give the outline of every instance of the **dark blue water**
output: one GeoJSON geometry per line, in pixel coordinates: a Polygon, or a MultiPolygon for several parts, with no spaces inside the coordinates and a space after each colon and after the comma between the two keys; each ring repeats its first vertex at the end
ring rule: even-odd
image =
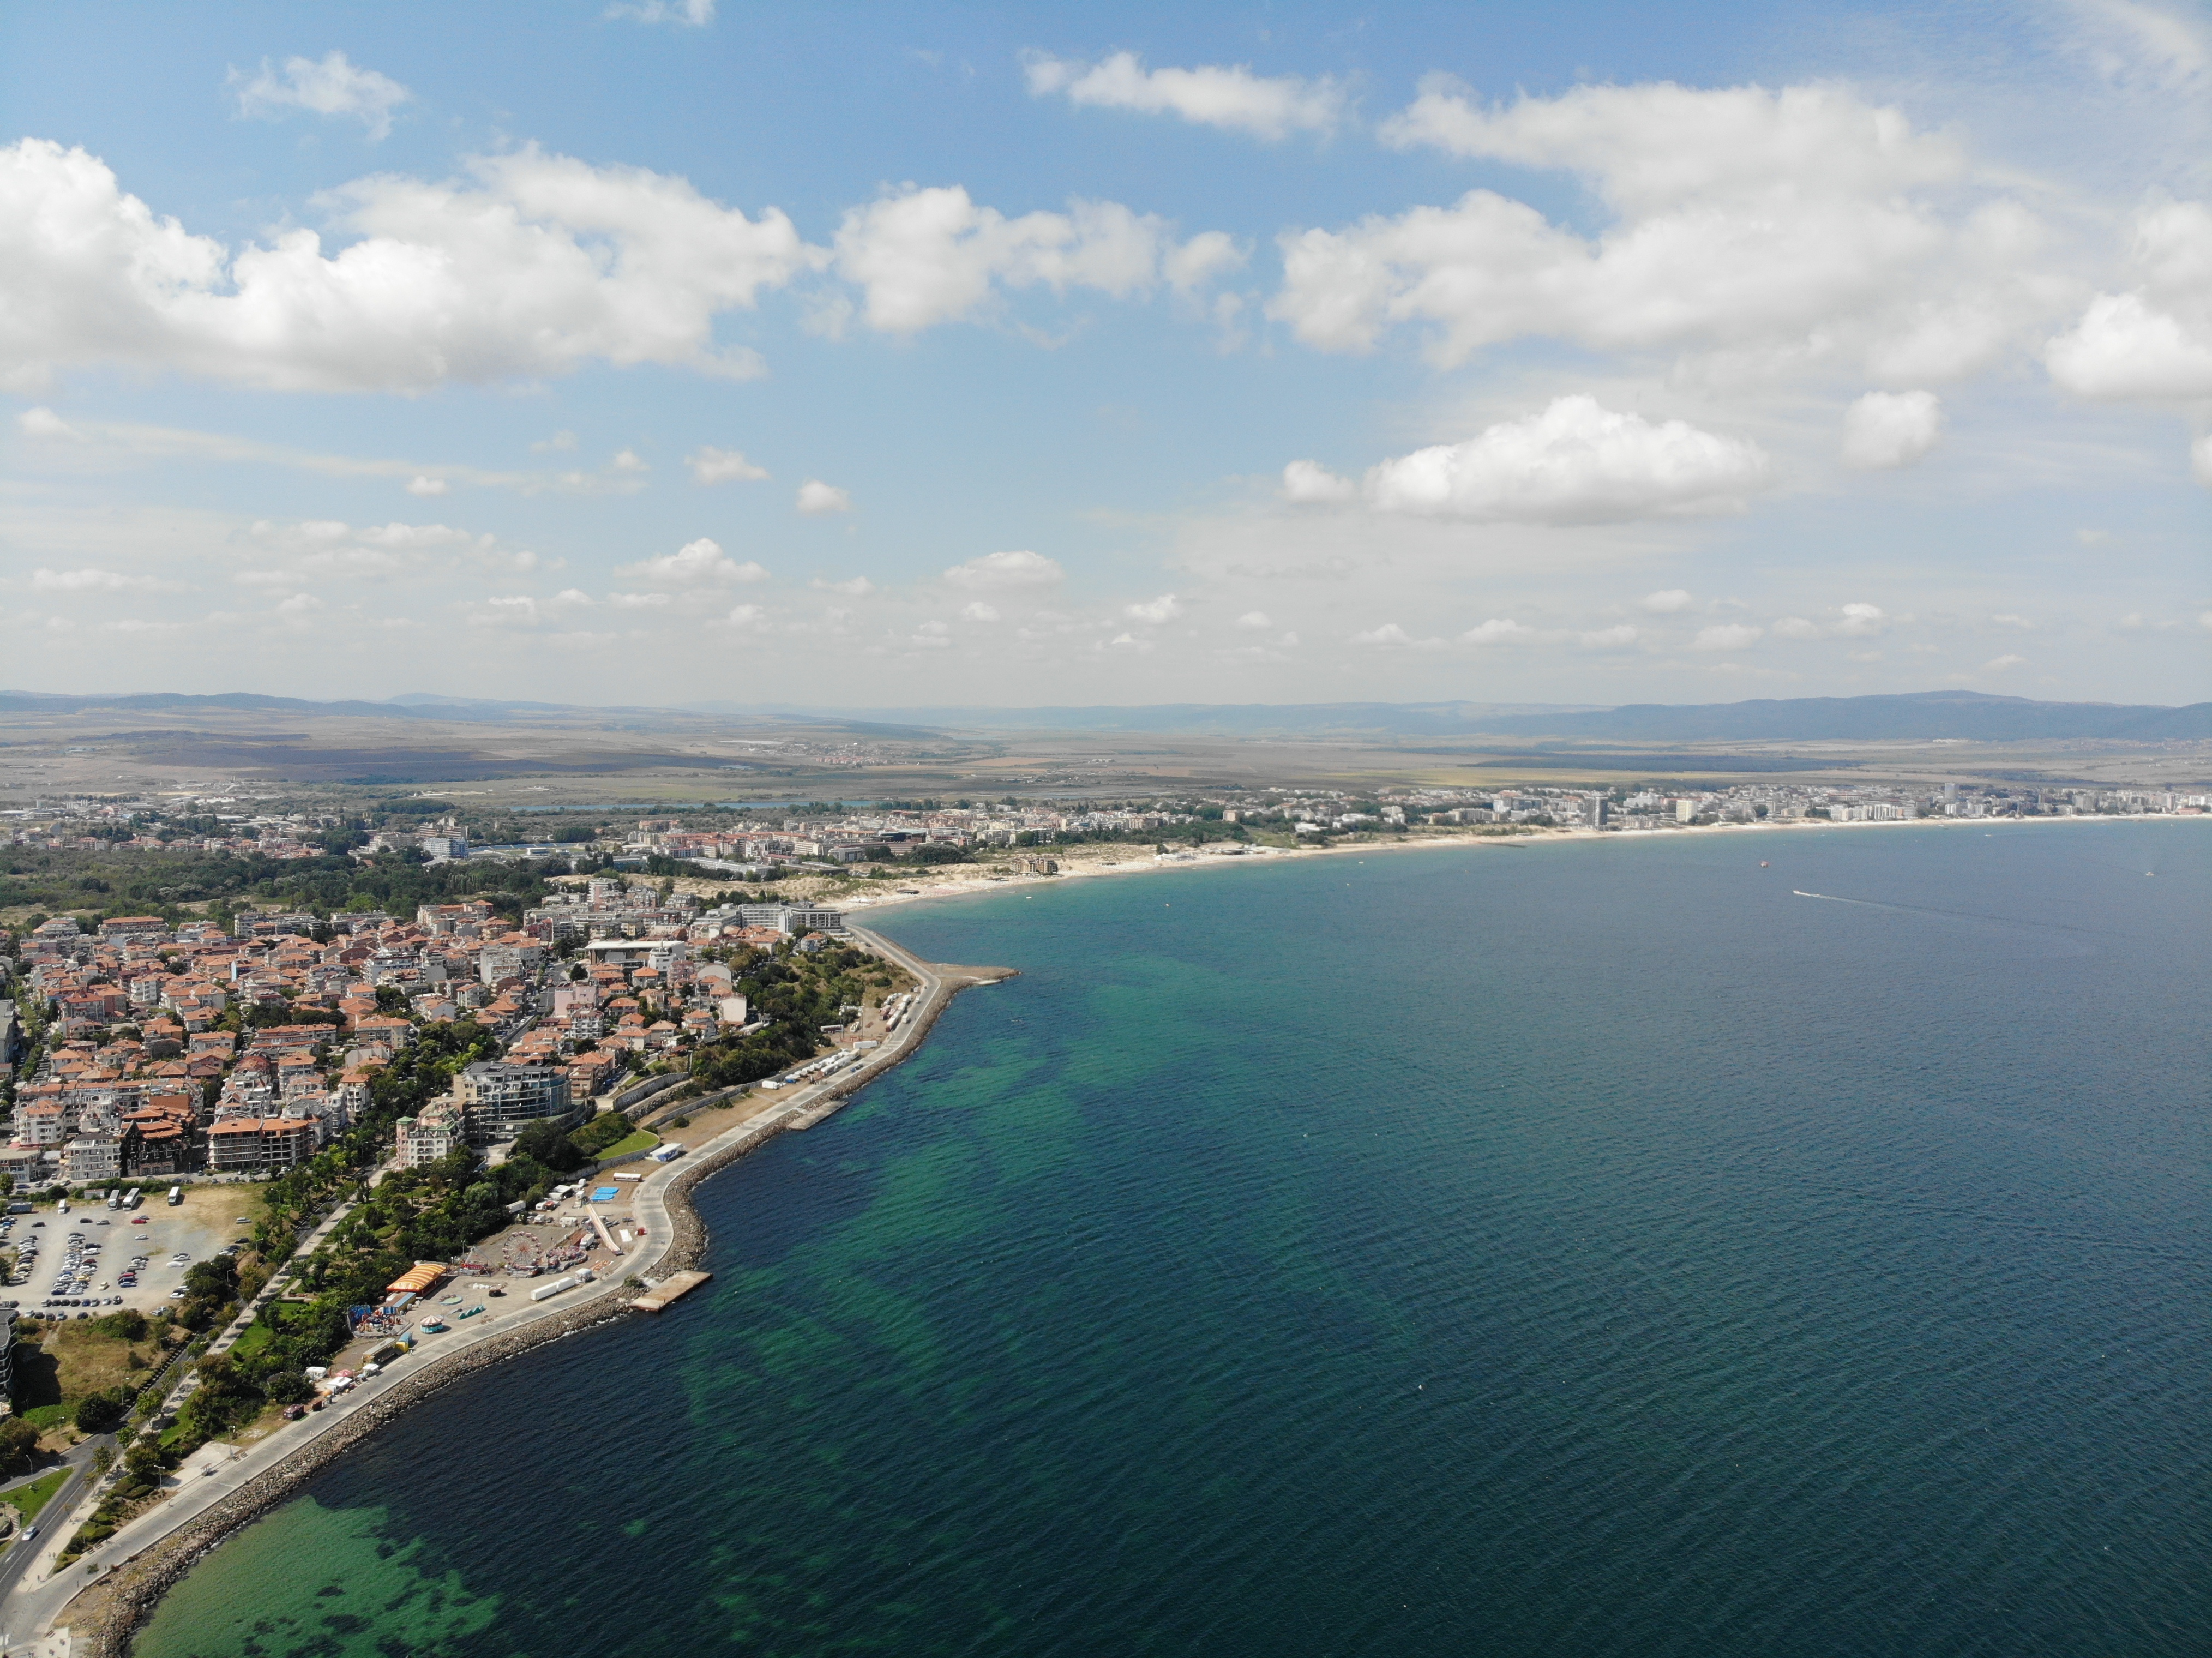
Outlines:
{"type": "Polygon", "coordinates": [[[1023,978],[961,998],[918,1058],[820,1129],[785,1139],[703,1188],[716,1281],[670,1315],[571,1339],[444,1394],[213,1558],[163,1607],[141,1654],[762,1655],[1557,1655],[1559,1658],[2197,1655],[2212,1631],[2212,1214],[2207,1177],[2212,833],[2173,823],[1730,835],[1343,858],[1094,881],[895,914],[889,930],[935,959],[1013,964],[1023,978]]]}

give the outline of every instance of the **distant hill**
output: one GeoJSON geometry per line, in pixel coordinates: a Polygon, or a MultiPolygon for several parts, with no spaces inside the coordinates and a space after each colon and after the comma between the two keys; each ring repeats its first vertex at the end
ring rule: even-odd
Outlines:
{"type": "Polygon", "coordinates": [[[881,738],[927,739],[948,730],[1245,736],[1504,737],[1666,743],[2107,738],[2145,741],[2212,739],[2212,702],[2176,707],[2046,701],[1960,690],[1839,698],[1765,699],[1705,705],[1488,703],[1168,704],[1115,707],[835,708],[770,703],[699,702],[680,708],[596,707],[407,695],[385,701],[319,701],[240,693],[201,695],[170,693],[71,695],[0,690],[0,713],[61,714],[94,710],[229,710],[310,718],[346,715],[470,724],[574,723],[635,729],[712,719],[881,738]]]}
{"type": "Polygon", "coordinates": [[[776,705],[690,704],[707,713],[796,715],[803,712],[875,721],[901,720],[957,730],[1159,734],[1445,736],[1495,731],[1500,720],[1592,712],[1600,705],[1581,704],[1442,702],[1417,704],[1340,703],[1310,705],[1200,704],[1017,708],[945,707],[894,708],[799,709],[776,705]]]}
{"type": "Polygon", "coordinates": [[[2070,738],[2103,738],[2149,741],[2212,738],[2212,701],[2178,707],[2046,701],[1960,690],[1839,698],[1764,699],[1708,705],[1632,704],[1601,712],[1518,716],[1486,723],[1484,733],[1668,742],[1959,739],[1992,741],[2070,738]]]}

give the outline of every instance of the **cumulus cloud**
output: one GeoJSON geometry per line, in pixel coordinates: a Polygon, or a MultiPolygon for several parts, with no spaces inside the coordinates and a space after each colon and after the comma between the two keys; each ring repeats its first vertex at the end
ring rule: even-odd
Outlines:
{"type": "Polygon", "coordinates": [[[432,497],[441,496],[448,493],[450,485],[447,479],[418,474],[405,485],[407,492],[417,497],[432,497]]]}
{"type": "Polygon", "coordinates": [[[1127,619],[1153,625],[1160,625],[1180,617],[1184,612],[1176,594],[1170,592],[1145,602],[1133,604],[1124,608],[1123,615],[1127,619]]]}
{"type": "Polygon", "coordinates": [[[1480,646],[1533,642],[1538,636],[1537,630],[1513,620],[1493,618],[1484,622],[1460,636],[1462,642],[1480,646]]]}
{"type": "Polygon", "coordinates": [[[290,228],[234,252],[124,192],[106,164],[83,150],[27,137],[0,150],[0,269],[7,271],[9,306],[0,309],[0,377],[26,386],[64,366],[99,362],[180,371],[274,390],[421,392],[447,383],[563,374],[588,361],[670,363],[732,378],[761,372],[752,353],[717,349],[713,323],[822,262],[777,210],[754,219],[703,197],[683,179],[624,167],[597,167],[531,147],[469,161],[465,178],[439,182],[383,173],[342,187],[322,198],[345,246],[329,253],[317,231],[290,228]]]}
{"type": "Polygon", "coordinates": [[[733,481],[766,481],[771,474],[749,460],[742,452],[704,446],[685,459],[695,483],[704,486],[733,481]]]}
{"type": "Polygon", "coordinates": [[[1244,614],[1237,618],[1235,626],[1243,631],[1263,631],[1271,629],[1274,624],[1266,612],[1255,610],[1244,614]]]}
{"type": "Polygon", "coordinates": [[[747,584],[768,580],[769,573],[757,562],[733,562],[714,540],[702,537],[685,544],[674,553],[620,568],[619,574],[656,585],[690,588],[747,584]]]}
{"type": "Polygon", "coordinates": [[[1065,95],[1073,104],[1177,116],[1187,121],[1278,141],[1296,131],[1331,133],[1344,116],[1345,95],[1331,77],[1259,76],[1246,66],[1146,69],[1136,53],[1124,51],[1090,64],[1032,52],[1024,58],[1025,76],[1032,96],[1065,95]]]}
{"type": "Polygon", "coordinates": [[[1482,348],[1516,338],[1547,336],[1597,349],[1727,350],[1780,362],[1809,353],[1856,352],[1887,378],[1958,375],[1982,365],[2039,319],[2048,300],[2023,267],[2044,230],[2026,210],[2002,197],[1966,203],[1965,156],[1948,137],[1916,131],[1902,113],[1832,86],[1697,89],[1668,83],[1586,87],[1486,109],[1448,82],[1431,81],[1413,105],[1382,128],[1386,143],[1577,174],[1611,210],[1613,222],[1595,239],[1551,222],[1528,203],[1480,188],[1448,206],[1423,206],[1334,229],[1292,229],[1279,237],[1285,276],[1268,312],[1321,349],[1364,350],[1400,325],[1425,330],[1436,359],[1454,364],[1482,348]]]}
{"type": "Polygon", "coordinates": [[[1352,635],[1352,642],[1362,646],[1390,648],[1433,649],[1440,647],[1443,641],[1438,638],[1417,639],[1398,623],[1389,623],[1352,635]]]}
{"type": "Polygon", "coordinates": [[[1331,472],[1314,460],[1295,460],[1285,465],[1282,477],[1282,493],[1285,499],[1292,502],[1311,504],[1340,502],[1351,500],[1357,493],[1357,485],[1351,480],[1331,472]]]}
{"type": "Polygon", "coordinates": [[[683,27],[702,27],[713,22],[716,14],[716,0],[629,0],[611,5],[602,15],[607,19],[632,21],[649,24],[667,23],[683,27]]]}
{"type": "Polygon", "coordinates": [[[833,592],[849,597],[866,597],[876,591],[873,582],[863,575],[836,581],[831,581],[816,578],[809,584],[817,590],[833,592]]]}
{"type": "Polygon", "coordinates": [[[1185,280],[1215,260],[1225,240],[1197,240],[1177,251],[1164,221],[1111,202],[1071,201],[1067,213],[1037,211],[1012,220],[994,209],[975,203],[963,186],[918,188],[909,185],[846,213],[835,240],[837,273],[862,290],[861,315],[870,328],[903,334],[969,316],[992,298],[996,289],[1047,286],[1057,294],[1084,288],[1121,298],[1151,290],[1160,280],[1164,258],[1185,280]]]}
{"type": "Polygon", "coordinates": [[[945,570],[944,580],[956,586],[982,591],[1012,591],[1041,588],[1054,585],[1064,580],[1065,571],[1054,561],[1030,550],[1010,550],[980,556],[945,570]]]}
{"type": "Polygon", "coordinates": [[[847,490],[816,479],[808,479],[802,483],[796,493],[795,509],[803,514],[817,515],[850,511],[853,504],[847,490]]]}
{"type": "Polygon", "coordinates": [[[1682,588],[1652,592],[1638,602],[1640,609],[1656,614],[1668,614],[1677,613],[1687,608],[1692,601],[1692,595],[1682,588]]]}
{"type": "Polygon", "coordinates": [[[2048,341],[2045,364],[2057,384],[2083,397],[2099,399],[2185,400],[2212,398],[2212,205],[2191,201],[2163,203],[2145,210],[2136,221],[2129,264],[2139,282],[2125,292],[2098,294],[2071,330],[2048,341]]]}
{"type": "Polygon", "coordinates": [[[1844,421],[1842,453],[1845,465],[1859,470],[1895,469],[1915,465],[1933,449],[1942,434],[1942,417],[1940,399],[1927,390],[1898,393],[1869,392],[1848,406],[1844,421]]]}
{"type": "Polygon", "coordinates": [[[1763,629],[1754,624],[1724,623],[1709,626],[1700,630],[1693,641],[1692,648],[1701,651],[1729,652],[1743,650],[1756,643],[1763,635],[1763,629]]]}
{"type": "Polygon", "coordinates": [[[1850,603],[1840,607],[1841,620],[1835,627],[1835,633],[1847,637],[1869,637],[1884,632],[1887,625],[1887,617],[1880,607],[1869,603],[1850,603]]]}
{"type": "Polygon", "coordinates": [[[1578,641],[1585,647],[1597,649],[1613,649],[1624,647],[1636,642],[1639,636],[1638,629],[1631,625],[1621,624],[1605,629],[1583,632],[1578,641]]]}
{"type": "Polygon", "coordinates": [[[1607,410],[1586,395],[1556,398],[1543,413],[1493,425],[1468,442],[1426,448],[1370,468],[1364,486],[1367,501],[1378,510],[1445,515],[1477,519],[1559,523],[1617,521],[1653,515],[1733,510],[1768,480],[1768,458],[1755,443],[1703,432],[1678,419],[1655,425],[1638,416],[1607,410]]]}
{"type": "Polygon", "coordinates": [[[978,623],[996,623],[1001,619],[1000,612],[987,603],[977,601],[965,605],[959,613],[962,619],[978,623]]]}
{"type": "Polygon", "coordinates": [[[2006,654],[1996,658],[1983,665],[1983,672],[1996,672],[2006,671],[2026,664],[2027,659],[2016,654],[2006,654]]]}
{"type": "Polygon", "coordinates": [[[1807,618],[1794,616],[1784,616],[1773,624],[1771,630],[1777,637],[1794,639],[1808,639],[1819,637],[1820,630],[1818,624],[1807,618]]]}
{"type": "Polygon", "coordinates": [[[302,57],[289,58],[280,71],[264,58],[258,74],[250,80],[234,69],[229,76],[241,117],[276,119],[295,110],[362,120],[371,142],[381,141],[391,131],[392,108],[413,97],[407,88],[380,73],[352,65],[343,52],[333,50],[319,61],[302,57]]]}
{"type": "Polygon", "coordinates": [[[38,405],[24,411],[17,416],[17,428],[25,436],[81,440],[82,434],[49,408],[38,405]]]}

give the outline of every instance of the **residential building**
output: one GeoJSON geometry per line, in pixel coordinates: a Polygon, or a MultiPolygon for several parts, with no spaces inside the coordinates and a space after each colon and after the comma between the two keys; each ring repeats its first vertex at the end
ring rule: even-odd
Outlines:
{"type": "Polygon", "coordinates": [[[208,1129],[208,1167],[214,1172],[253,1172],[288,1169],[313,1154],[317,1145],[317,1126],[311,1119],[283,1117],[239,1117],[215,1123],[208,1129]]]}
{"type": "Polygon", "coordinates": [[[465,1068],[455,1080],[455,1096],[462,1109],[469,1141],[479,1145],[511,1138],[524,1123],[542,1118],[568,1119],[573,1115],[567,1072],[549,1066],[516,1065],[483,1060],[465,1068]]]}

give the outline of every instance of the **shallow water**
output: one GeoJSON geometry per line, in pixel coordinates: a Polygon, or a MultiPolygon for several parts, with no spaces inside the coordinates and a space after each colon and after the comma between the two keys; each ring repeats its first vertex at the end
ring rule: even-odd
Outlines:
{"type": "Polygon", "coordinates": [[[715,1281],[669,1314],[570,1339],[443,1393],[214,1556],[164,1603],[141,1655],[996,1654],[1455,1655],[1735,1658],[2197,1653],[2212,1607],[2207,1046],[2212,834],[2170,822],[1730,835],[1351,857],[1084,882],[891,913],[885,930],[933,959],[1006,963],[1024,976],[959,999],[922,1053],[818,1130],[783,1139],[702,1188],[715,1281]]]}

